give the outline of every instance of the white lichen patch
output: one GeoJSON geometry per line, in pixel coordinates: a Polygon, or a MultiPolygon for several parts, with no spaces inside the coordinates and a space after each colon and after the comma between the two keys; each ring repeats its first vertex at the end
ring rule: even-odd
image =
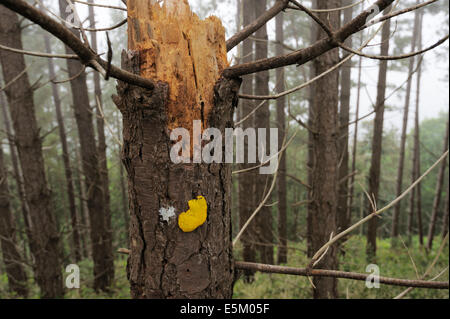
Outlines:
{"type": "Polygon", "coordinates": [[[175,217],[175,208],[171,206],[172,207],[167,208],[161,207],[159,211],[160,215],[162,219],[162,220],[167,222],[169,221],[171,217],[175,217]]]}

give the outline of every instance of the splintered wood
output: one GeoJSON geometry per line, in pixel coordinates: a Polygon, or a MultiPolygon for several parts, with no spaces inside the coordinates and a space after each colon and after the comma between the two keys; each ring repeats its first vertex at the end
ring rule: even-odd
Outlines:
{"type": "Polygon", "coordinates": [[[188,129],[192,135],[193,120],[202,120],[202,130],[208,127],[207,122],[208,116],[214,105],[213,97],[215,84],[222,72],[228,65],[226,54],[225,31],[219,19],[213,16],[201,21],[196,14],[192,13],[187,0],[167,0],[163,1],[151,0],[128,0],[128,49],[140,52],[140,76],[169,83],[170,99],[167,106],[169,129],[182,128],[188,129]]]}

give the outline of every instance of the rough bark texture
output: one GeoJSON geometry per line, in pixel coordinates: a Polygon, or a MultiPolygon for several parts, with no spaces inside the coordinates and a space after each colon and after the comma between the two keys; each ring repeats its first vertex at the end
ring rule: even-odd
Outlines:
{"type": "MultiPolygon", "coordinates": [[[[264,206],[257,215],[256,220],[258,226],[258,249],[260,253],[260,259],[262,263],[274,264],[273,249],[273,221],[270,207],[264,206]]],[[[267,101],[255,114],[255,128],[266,128],[266,146],[270,146],[270,115],[269,104],[267,101]]],[[[268,57],[268,41],[267,28],[265,24],[255,34],[256,41],[255,44],[255,60],[263,59],[268,57]]],[[[259,174],[256,170],[256,206],[265,198],[269,186],[268,184],[270,181],[267,175],[259,174]]],[[[269,95],[269,71],[255,73],[255,94],[260,95],[269,95]]],[[[266,11],[267,0],[257,0],[254,4],[255,15],[258,17],[266,11]]]]}
{"type": "Polygon", "coordinates": [[[123,159],[128,175],[130,206],[130,253],[127,270],[132,296],[136,298],[231,298],[234,272],[231,241],[231,164],[173,164],[170,158],[170,150],[173,143],[169,137],[171,128],[178,126],[192,129],[192,121],[203,112],[203,127],[216,127],[224,134],[224,128],[233,126],[233,114],[241,81],[218,78],[223,56],[225,48],[224,31],[216,19],[209,19],[203,22],[189,12],[187,2],[166,1],[162,7],[145,1],[129,0],[129,51],[123,54],[123,66],[129,70],[159,81],[154,90],[150,91],[120,83],[114,100],[123,115],[123,159]],[[199,195],[205,196],[208,206],[207,222],[192,232],[181,232],[175,217],[163,222],[159,215],[160,208],[174,207],[177,216],[188,209],[188,201],[199,195]],[[201,62],[195,59],[196,55],[217,50],[215,59],[201,62]],[[190,86],[192,70],[195,71],[199,90],[190,86]],[[168,64],[179,53],[181,64],[168,64]],[[188,65],[184,53],[192,55],[193,59],[188,65]],[[206,82],[205,72],[216,71],[206,82]],[[182,81],[174,75],[185,70],[182,81]],[[186,104],[185,96],[191,96],[195,101],[186,104]],[[174,68],[160,69],[166,63],[174,68]],[[164,53],[164,61],[159,59],[159,52],[164,53]],[[157,46],[158,52],[152,51],[157,46]],[[206,68],[206,63],[213,63],[206,68]],[[209,33],[209,37],[201,36],[209,33]],[[193,49],[184,51],[188,47],[193,49]]]}
{"type": "MultiPolygon", "coordinates": [[[[429,226],[428,234],[427,239],[428,239],[427,244],[427,251],[430,252],[433,246],[433,242],[438,216],[440,209],[440,204],[441,200],[445,174],[446,169],[447,165],[447,161],[445,160],[441,162],[440,169],[438,175],[435,192],[433,205],[431,218],[429,226]]],[[[447,120],[446,128],[446,132],[444,137],[443,150],[442,154],[448,150],[449,128],[449,121],[447,120]]]]}
{"type": "MultiPolygon", "coordinates": [[[[348,228],[350,222],[348,212],[349,184],[349,128],[350,110],[351,78],[351,71],[352,63],[350,59],[348,62],[344,64],[341,70],[340,79],[341,88],[340,95],[339,126],[340,125],[338,146],[339,164],[339,177],[337,218],[337,226],[339,232],[348,228]]],[[[342,24],[344,25],[352,19],[353,10],[352,6],[344,11],[342,24]]],[[[351,4],[353,0],[344,0],[340,3],[345,6],[351,4]]],[[[351,37],[346,40],[345,44],[350,47],[352,47],[352,39],[351,37]]],[[[348,56],[348,53],[344,53],[344,57],[348,56]]]]}
{"type": "MultiPolygon", "coordinates": [[[[400,196],[403,190],[403,175],[405,156],[406,141],[411,94],[412,82],[412,76],[410,76],[407,82],[404,110],[403,111],[403,120],[401,137],[400,146],[400,151],[397,178],[396,193],[397,197],[400,196]]],[[[399,234],[399,224],[401,209],[401,200],[394,208],[393,218],[392,223],[392,229],[391,234],[392,246],[396,246],[397,238],[399,234]]],[[[414,28],[412,36],[411,47],[410,51],[414,52],[416,47],[418,30],[419,26],[420,18],[420,11],[416,9],[414,24],[414,28]]],[[[408,75],[412,74],[415,63],[415,57],[409,59],[408,75]]],[[[420,3],[418,0],[416,4],[420,3]]]]}
{"type": "MultiPolygon", "coordinates": [[[[25,191],[31,219],[31,237],[29,241],[35,245],[34,263],[36,281],[41,289],[41,298],[58,298],[63,296],[59,235],[51,206],[51,195],[46,180],[42,149],[42,144],[35,115],[33,93],[26,73],[5,89],[15,132],[15,140],[23,174],[25,191]]],[[[10,47],[22,49],[21,30],[17,15],[1,5],[0,10],[0,43],[10,47]]],[[[10,82],[26,68],[24,57],[18,54],[1,50],[0,55],[4,79],[6,83],[10,82]]]]}
{"type": "MultiPolygon", "coordinates": [[[[287,200],[286,177],[286,154],[279,159],[279,167],[277,184],[278,190],[278,241],[279,243],[277,260],[278,264],[282,264],[287,263],[287,200]]],[[[284,137],[287,133],[286,128],[286,117],[285,113],[286,99],[287,98],[283,97],[278,99],[276,104],[277,110],[277,120],[279,133],[278,140],[279,150],[283,143],[284,137]]],[[[280,55],[284,53],[284,49],[282,45],[284,42],[284,31],[283,27],[284,23],[284,13],[280,12],[276,17],[276,40],[278,44],[276,48],[276,54],[280,55]]],[[[285,79],[284,68],[276,69],[276,81],[277,85],[276,89],[278,93],[285,91],[285,79]]]]}
{"type": "MultiPolygon", "coordinates": [[[[313,93],[312,127],[313,131],[312,136],[312,167],[310,181],[311,188],[309,209],[310,213],[310,246],[314,253],[329,240],[331,234],[337,232],[336,219],[338,196],[338,151],[337,147],[338,129],[338,94],[339,72],[335,71],[315,82],[313,93]]],[[[316,288],[313,292],[314,298],[337,298],[337,281],[332,278],[314,278],[313,282],[316,288]]],[[[335,49],[323,55],[313,61],[316,74],[321,74],[339,61],[339,50],[335,49]]],[[[317,266],[318,268],[337,269],[337,256],[335,247],[331,247],[329,251],[317,266]]],[[[338,13],[322,13],[318,16],[325,21],[329,19],[331,25],[335,28],[339,27],[340,19],[338,13]]],[[[323,9],[335,8],[340,6],[340,0],[327,1],[323,0],[316,0],[317,8],[323,9]]],[[[317,40],[325,36],[324,31],[320,30],[317,34],[317,40]]]]}
{"type": "MultiPolygon", "coordinates": [[[[96,98],[96,124],[98,143],[97,147],[98,151],[98,157],[103,196],[104,214],[108,237],[107,242],[107,250],[112,251],[113,234],[111,222],[110,196],[109,187],[109,180],[107,162],[107,148],[105,135],[104,120],[100,108],[103,108],[102,92],[100,80],[100,75],[97,71],[93,73],[94,83],[94,94],[96,98]],[[97,97],[100,104],[97,103],[97,97]]],[[[89,19],[90,27],[94,29],[96,28],[94,6],[89,6],[89,19]]],[[[97,32],[91,32],[91,46],[94,51],[98,53],[97,44],[97,32]]],[[[89,3],[93,3],[93,0],[88,0],[89,3]]]]}
{"type": "MultiPolygon", "coordinates": [[[[381,61],[380,63],[377,88],[376,113],[374,123],[372,142],[372,148],[371,165],[369,175],[369,185],[368,192],[375,202],[378,201],[380,178],[383,129],[385,105],[387,74],[388,61],[381,61]]],[[[378,223],[378,218],[371,218],[368,223],[366,252],[369,261],[375,257],[377,248],[376,244],[378,223]]],[[[381,47],[380,54],[384,56],[388,56],[389,50],[390,26],[390,20],[387,20],[383,26],[382,31],[381,47]]],[[[373,208],[369,205],[367,213],[373,213],[373,208]]]]}
{"type": "MultiPolygon", "coordinates": [[[[88,89],[86,83],[86,73],[82,70],[82,66],[80,62],[75,60],[68,60],[67,63],[69,77],[76,77],[70,82],[72,94],[72,100],[81,148],[81,157],[85,179],[87,202],[89,213],[91,242],[94,265],[94,289],[98,289],[105,290],[110,286],[114,277],[114,261],[111,248],[105,211],[103,188],[93,125],[92,112],[89,103],[88,89]]],[[[60,0],[60,14],[65,20],[69,14],[65,10],[67,4],[65,0],[60,0]]],[[[66,47],[66,54],[73,54],[70,48],[66,47]]]]}
{"type": "MultiPolygon", "coordinates": [[[[81,260],[81,249],[78,220],[76,208],[72,172],[68,147],[64,121],[61,106],[61,101],[57,84],[52,82],[51,86],[52,88],[52,92],[58,126],[59,135],[62,148],[62,155],[64,167],[64,171],[66,180],[67,198],[68,198],[72,232],[72,250],[75,263],[81,260]]],[[[55,67],[52,59],[48,59],[49,76],[52,80],[56,78],[55,67]]],[[[51,53],[50,37],[46,33],[44,36],[44,41],[47,53],[51,53]]]]}
{"type": "Polygon", "coordinates": [[[8,287],[11,292],[26,298],[28,294],[28,289],[26,285],[27,277],[22,262],[22,258],[18,249],[16,238],[16,230],[15,221],[10,209],[9,192],[7,178],[7,172],[4,165],[3,154],[3,150],[0,146],[0,245],[2,253],[2,258],[5,266],[5,270],[8,280],[8,287]]]}
{"type": "MultiPolygon", "coordinates": [[[[251,215],[256,206],[255,199],[255,184],[256,171],[251,171],[243,174],[239,174],[238,178],[239,188],[239,227],[242,228],[251,215]]],[[[242,257],[244,261],[256,262],[256,248],[254,244],[257,242],[256,231],[257,227],[256,222],[251,222],[243,234],[241,241],[243,244],[243,253],[242,257]]],[[[247,38],[242,45],[242,57],[241,62],[246,63],[254,60],[254,44],[253,40],[247,38]]],[[[253,1],[243,1],[243,27],[249,25],[254,19],[254,12],[253,1]]],[[[253,85],[254,75],[250,74],[243,77],[241,93],[245,94],[254,94],[253,85]]],[[[245,117],[252,112],[254,105],[253,101],[244,99],[240,101],[239,108],[241,114],[241,118],[245,117]]],[[[253,115],[239,126],[244,130],[249,127],[254,127],[254,116],[253,115]]],[[[256,164],[251,164],[247,163],[240,164],[238,169],[247,169],[256,164]]],[[[247,269],[244,273],[246,280],[251,280],[252,271],[247,269]]],[[[248,154],[248,141],[246,138],[245,143],[245,153],[248,154]]]]}

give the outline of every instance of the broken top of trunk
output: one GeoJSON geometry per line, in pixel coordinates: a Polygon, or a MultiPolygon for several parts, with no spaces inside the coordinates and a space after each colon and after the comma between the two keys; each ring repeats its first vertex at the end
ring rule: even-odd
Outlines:
{"type": "Polygon", "coordinates": [[[168,128],[173,129],[182,127],[192,131],[193,120],[202,120],[203,129],[208,127],[207,121],[214,104],[214,86],[224,69],[228,66],[225,37],[225,31],[219,19],[213,16],[203,20],[191,11],[187,0],[167,0],[163,1],[151,0],[128,0],[128,49],[139,52],[140,62],[140,75],[147,78],[168,83],[170,90],[170,98],[167,105],[168,121],[168,128]]]}

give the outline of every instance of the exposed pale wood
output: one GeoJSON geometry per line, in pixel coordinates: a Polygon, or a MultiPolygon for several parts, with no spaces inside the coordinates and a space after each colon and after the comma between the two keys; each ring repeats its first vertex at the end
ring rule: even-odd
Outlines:
{"type": "Polygon", "coordinates": [[[139,51],[141,76],[158,81],[168,82],[170,90],[170,96],[167,108],[170,129],[181,127],[192,129],[192,120],[202,120],[204,129],[207,125],[208,116],[213,106],[214,85],[219,78],[221,73],[228,65],[226,54],[225,31],[219,19],[213,16],[201,21],[196,14],[192,13],[187,0],[166,0],[161,6],[156,0],[130,0],[128,3],[129,49],[139,51]]]}

